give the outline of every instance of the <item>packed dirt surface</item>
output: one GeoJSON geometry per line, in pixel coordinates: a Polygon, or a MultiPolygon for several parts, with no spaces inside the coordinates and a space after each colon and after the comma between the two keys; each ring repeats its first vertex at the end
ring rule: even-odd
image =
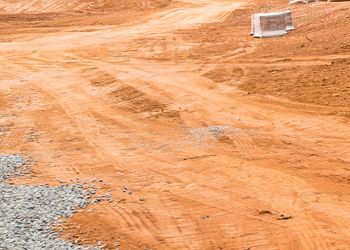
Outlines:
{"type": "Polygon", "coordinates": [[[347,249],[350,244],[350,106],[350,2],[321,2],[304,5],[289,6],[288,1],[272,0],[195,0],[93,1],[41,0],[9,1],[0,0],[0,78],[1,152],[28,154],[33,160],[32,173],[9,181],[15,184],[51,184],[86,183],[99,188],[97,196],[112,196],[77,212],[58,229],[63,238],[86,244],[104,243],[107,249],[347,249]],[[291,9],[296,29],[283,38],[255,39],[249,36],[251,13],[291,9]]]}

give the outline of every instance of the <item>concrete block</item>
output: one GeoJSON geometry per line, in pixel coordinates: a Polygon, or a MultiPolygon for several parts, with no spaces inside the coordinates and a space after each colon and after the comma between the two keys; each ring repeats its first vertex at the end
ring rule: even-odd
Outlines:
{"type": "Polygon", "coordinates": [[[282,12],[260,13],[252,15],[251,26],[251,35],[262,38],[265,37],[270,37],[281,36],[285,35],[289,31],[293,30],[294,26],[292,25],[292,21],[291,10],[282,12]]]}
{"type": "Polygon", "coordinates": [[[294,30],[294,27],[292,23],[292,17],[291,12],[292,11],[288,10],[284,12],[285,14],[286,29],[287,33],[289,31],[294,30]]]}

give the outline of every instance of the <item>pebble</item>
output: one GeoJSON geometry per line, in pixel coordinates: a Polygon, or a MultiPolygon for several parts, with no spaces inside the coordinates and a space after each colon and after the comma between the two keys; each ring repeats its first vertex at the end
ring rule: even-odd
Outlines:
{"type": "Polygon", "coordinates": [[[11,185],[3,182],[6,178],[15,176],[19,174],[18,169],[26,169],[26,162],[20,155],[0,155],[0,249],[4,249],[19,250],[23,249],[34,250],[40,249],[65,250],[80,250],[101,249],[101,246],[82,246],[60,239],[58,234],[52,230],[51,225],[60,225],[59,218],[71,216],[74,210],[78,208],[86,207],[88,203],[83,189],[81,185],[67,185],[55,187],[51,187],[47,185],[37,186],[29,186],[25,185],[17,186],[11,185]]]}

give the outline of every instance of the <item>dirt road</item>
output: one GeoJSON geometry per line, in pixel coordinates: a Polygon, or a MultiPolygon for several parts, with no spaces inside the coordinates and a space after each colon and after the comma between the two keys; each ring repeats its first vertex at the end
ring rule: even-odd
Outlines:
{"type": "MultiPolygon", "coordinates": [[[[82,182],[95,184],[100,188],[99,194],[111,193],[114,200],[101,202],[77,213],[65,222],[62,237],[91,245],[102,240],[109,249],[191,249],[346,249],[350,244],[350,150],[350,125],[348,117],[338,114],[350,112],[350,105],[336,107],[294,102],[284,98],[260,95],[246,87],[240,87],[250,76],[249,70],[270,67],[279,69],[302,65],[315,66],[330,65],[333,60],[349,60],[350,53],[334,53],[327,56],[305,55],[276,56],[256,59],[252,56],[262,44],[248,38],[234,44],[238,47],[218,53],[204,41],[212,35],[202,30],[213,23],[235,24],[226,20],[237,11],[246,9],[252,4],[242,1],[179,1],[129,22],[116,25],[72,26],[48,31],[41,26],[0,43],[0,102],[5,134],[0,145],[2,151],[29,154],[36,162],[30,175],[12,180],[15,183],[49,183],[53,185],[82,182]]],[[[241,32],[225,36],[244,36],[241,32]]]]}

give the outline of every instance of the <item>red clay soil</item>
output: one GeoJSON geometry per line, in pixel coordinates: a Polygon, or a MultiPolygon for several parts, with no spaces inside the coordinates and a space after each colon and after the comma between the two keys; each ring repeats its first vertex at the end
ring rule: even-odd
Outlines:
{"type": "Polygon", "coordinates": [[[69,7],[66,0],[52,2],[52,7],[24,9],[0,0],[0,40],[0,97],[1,153],[23,153],[33,160],[31,173],[9,181],[18,184],[51,184],[84,183],[98,188],[98,195],[112,194],[112,200],[100,202],[78,211],[58,229],[62,237],[87,245],[102,241],[107,249],[347,249],[350,244],[350,123],[349,76],[350,42],[348,38],[350,2],[335,3],[321,2],[305,5],[290,6],[287,1],[268,0],[254,1],[212,0],[150,1],[148,7],[140,1],[101,1],[104,6],[86,5],[84,1],[76,1],[69,7]],[[283,10],[291,8],[296,29],[283,38],[255,39],[250,36],[250,14],[257,12],[283,10]]]}
{"type": "Polygon", "coordinates": [[[333,59],[330,64],[320,65],[304,65],[298,66],[296,65],[284,68],[271,66],[266,68],[262,68],[258,71],[252,69],[247,76],[246,83],[241,87],[251,93],[257,93],[265,95],[273,95],[298,102],[307,103],[313,103],[318,105],[338,107],[350,107],[350,60],[346,59],[333,59]]]}

